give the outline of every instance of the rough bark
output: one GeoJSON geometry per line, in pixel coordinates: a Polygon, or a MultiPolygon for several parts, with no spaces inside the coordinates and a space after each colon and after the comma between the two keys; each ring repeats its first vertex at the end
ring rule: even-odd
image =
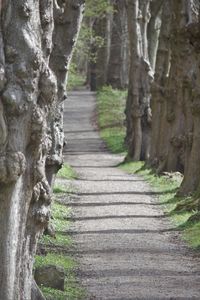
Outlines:
{"type": "Polygon", "coordinates": [[[108,67],[107,84],[112,86],[114,88],[122,89],[126,87],[128,79],[127,77],[128,63],[128,45],[127,22],[127,15],[126,8],[124,0],[120,0],[118,1],[114,1],[113,8],[112,32],[111,36],[111,40],[110,57],[108,67]]]}
{"type": "Polygon", "coordinates": [[[185,144],[185,119],[183,111],[184,88],[183,84],[184,80],[184,68],[183,57],[187,59],[187,43],[183,34],[183,30],[188,21],[188,15],[186,9],[187,0],[180,0],[182,1],[168,2],[168,7],[166,7],[167,1],[163,10],[163,25],[161,29],[160,44],[157,58],[155,82],[153,86],[152,109],[153,115],[152,134],[151,162],[156,167],[158,173],[165,171],[178,171],[183,172],[184,166],[185,144]],[[169,56],[170,58],[170,69],[168,75],[169,63],[169,56]],[[168,33],[171,26],[170,34],[168,33]],[[170,14],[172,10],[174,14],[170,14]],[[163,52],[163,47],[165,48],[163,52]]]}
{"type": "Polygon", "coordinates": [[[1,8],[0,39],[0,134],[1,138],[0,149],[0,232],[1,241],[0,250],[0,299],[9,300],[31,300],[32,269],[38,238],[49,219],[49,211],[51,200],[50,186],[45,175],[45,164],[48,154],[52,148],[52,142],[55,138],[55,134],[49,129],[50,121],[54,113],[54,108],[63,101],[65,79],[63,68],[71,54],[73,40],[70,27],[77,28],[73,30],[74,37],[77,31],[83,7],[83,1],[62,1],[68,9],[67,15],[56,1],[48,0],[33,1],[29,0],[24,1],[20,0],[13,1],[9,0],[4,2],[1,8]],[[57,25],[63,33],[58,37],[63,38],[65,27],[66,43],[70,43],[70,47],[64,49],[60,40],[59,61],[62,71],[58,74],[56,69],[52,69],[50,65],[51,52],[55,53],[57,45],[53,34],[57,33],[57,25]],[[68,40],[69,32],[71,34],[68,40]]]}
{"type": "Polygon", "coordinates": [[[157,172],[160,172],[163,168],[164,158],[166,157],[168,146],[169,135],[168,124],[166,117],[167,105],[167,91],[166,86],[168,78],[170,68],[171,50],[170,44],[171,12],[170,0],[166,0],[163,7],[161,20],[162,20],[159,39],[155,70],[154,81],[151,88],[152,97],[151,98],[152,119],[151,134],[151,142],[150,161],[150,165],[157,169],[157,172]]]}
{"type": "Polygon", "coordinates": [[[172,2],[172,9],[174,13],[172,17],[171,49],[172,53],[171,58],[171,65],[167,87],[168,91],[167,108],[167,119],[169,128],[170,136],[169,136],[165,170],[170,172],[173,171],[183,171],[184,165],[182,154],[184,153],[184,149],[185,145],[184,142],[185,126],[185,122],[182,108],[183,106],[183,79],[184,65],[182,60],[186,46],[185,39],[181,32],[187,23],[187,15],[185,7],[186,0],[180,0],[182,1],[172,2]]]}
{"type": "Polygon", "coordinates": [[[184,3],[187,16],[187,23],[181,32],[182,36],[185,41],[182,58],[184,62],[183,79],[183,111],[185,119],[185,142],[186,146],[185,157],[184,179],[181,186],[178,195],[188,195],[194,192],[200,192],[200,168],[199,164],[200,154],[200,106],[200,92],[199,88],[200,72],[198,67],[200,59],[200,36],[199,17],[197,13],[198,9],[194,12],[194,2],[184,3]]]}
{"type": "Polygon", "coordinates": [[[55,20],[53,36],[53,49],[50,58],[50,67],[57,79],[57,90],[56,101],[54,101],[49,119],[48,125],[51,138],[51,147],[46,162],[46,173],[49,184],[52,185],[56,173],[62,165],[62,152],[64,143],[63,122],[63,108],[64,102],[67,98],[66,89],[68,73],[73,51],[81,23],[82,13],[81,1],[69,1],[64,2],[59,6],[54,5],[54,18],[55,20]]]}
{"type": "Polygon", "coordinates": [[[150,105],[150,96],[151,68],[149,63],[148,54],[147,27],[149,20],[149,7],[150,1],[134,1],[128,0],[127,3],[128,24],[130,51],[130,60],[129,83],[128,95],[126,107],[126,112],[127,130],[126,141],[128,148],[128,154],[127,159],[138,160],[144,160],[149,158],[150,145],[150,124],[151,120],[150,105]]]}

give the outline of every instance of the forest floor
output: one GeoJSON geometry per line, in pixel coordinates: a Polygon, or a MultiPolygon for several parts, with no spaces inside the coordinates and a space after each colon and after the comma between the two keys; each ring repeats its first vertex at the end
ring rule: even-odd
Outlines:
{"type": "Polygon", "coordinates": [[[69,219],[73,223],[66,233],[73,237],[74,243],[72,253],[80,265],[77,274],[79,281],[88,293],[83,300],[120,300],[147,299],[151,300],[162,299],[200,299],[200,259],[197,254],[188,248],[180,238],[180,233],[173,226],[163,212],[157,199],[157,193],[152,191],[148,183],[139,175],[130,175],[116,167],[125,158],[121,155],[116,155],[109,153],[100,137],[94,121],[95,103],[95,95],[87,91],[79,91],[71,93],[65,110],[64,124],[65,134],[67,138],[67,145],[65,153],[65,161],[73,167],[79,176],[77,180],[65,180],[65,184],[72,186],[73,193],[69,199],[67,196],[66,203],[73,210],[69,219]]]}

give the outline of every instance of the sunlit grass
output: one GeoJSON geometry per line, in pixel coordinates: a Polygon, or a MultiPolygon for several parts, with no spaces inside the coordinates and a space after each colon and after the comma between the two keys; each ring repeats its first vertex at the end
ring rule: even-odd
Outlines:
{"type": "Polygon", "coordinates": [[[42,236],[39,243],[42,248],[49,252],[45,255],[36,255],[35,260],[34,268],[35,268],[47,265],[55,265],[64,268],[65,272],[65,291],[60,291],[52,288],[41,286],[40,287],[43,293],[47,298],[50,297],[55,300],[65,300],[67,299],[72,300],[85,299],[85,291],[76,280],[76,270],[78,265],[75,259],[71,256],[67,254],[67,250],[73,246],[73,241],[71,237],[66,233],[62,234],[58,232],[62,231],[67,232],[70,226],[70,222],[66,219],[70,217],[71,213],[71,208],[65,205],[59,203],[55,201],[52,206],[52,218],[51,222],[54,227],[56,232],[55,237],[53,237],[46,235],[42,236]],[[60,249],[57,253],[57,247],[60,249]]]}
{"type": "Polygon", "coordinates": [[[67,185],[67,186],[64,184],[56,183],[53,189],[53,193],[56,194],[62,194],[67,193],[69,194],[74,192],[74,189],[72,185],[67,185]]]}
{"type": "Polygon", "coordinates": [[[124,144],[125,132],[126,132],[125,125],[125,116],[124,111],[126,99],[127,92],[113,89],[109,86],[108,86],[101,89],[97,94],[97,105],[98,121],[98,125],[100,130],[100,134],[102,138],[106,143],[107,147],[114,153],[121,153],[126,151],[124,144]]]}
{"type": "Polygon", "coordinates": [[[75,171],[69,164],[65,163],[59,171],[57,175],[58,178],[71,179],[77,179],[77,177],[78,177],[76,172],[75,171]]]}

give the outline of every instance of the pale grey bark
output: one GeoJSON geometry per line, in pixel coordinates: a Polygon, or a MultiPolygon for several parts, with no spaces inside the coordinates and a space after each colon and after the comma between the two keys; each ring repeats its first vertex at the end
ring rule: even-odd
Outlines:
{"type": "Polygon", "coordinates": [[[150,4],[150,15],[151,13],[150,20],[148,26],[147,36],[148,38],[148,50],[149,60],[151,67],[154,72],[155,68],[157,53],[158,43],[160,31],[161,21],[161,13],[163,5],[163,4],[167,2],[164,0],[152,0],[150,4]]]}
{"type": "MultiPolygon", "coordinates": [[[[83,9],[83,1],[74,1],[70,0],[62,1],[66,6],[68,10],[62,9],[55,0],[42,0],[38,1],[30,0],[23,1],[19,0],[13,1],[3,1],[1,8],[0,39],[0,133],[1,138],[0,149],[0,234],[1,241],[0,248],[0,300],[31,300],[32,270],[38,237],[48,222],[51,199],[51,189],[45,174],[45,164],[48,153],[52,153],[52,145],[56,135],[48,129],[55,111],[64,99],[67,68],[72,49],[83,9]],[[57,61],[52,63],[51,53],[55,53],[56,46],[59,50],[53,58],[57,61]],[[60,70],[51,68],[58,62],[60,70]],[[57,33],[57,41],[53,36],[57,33]],[[61,40],[65,38],[65,46],[61,40]],[[61,30],[62,34],[58,35],[61,30]]],[[[59,150],[58,155],[62,154],[59,146],[59,150]]]]}
{"type": "Polygon", "coordinates": [[[150,1],[142,1],[144,0],[136,1],[127,0],[128,25],[130,52],[129,88],[126,109],[127,131],[126,140],[128,147],[128,159],[139,160],[149,159],[150,150],[150,124],[151,120],[150,101],[150,85],[152,78],[152,74],[148,56],[148,51],[147,28],[150,16],[149,11],[149,7],[150,1]]]}

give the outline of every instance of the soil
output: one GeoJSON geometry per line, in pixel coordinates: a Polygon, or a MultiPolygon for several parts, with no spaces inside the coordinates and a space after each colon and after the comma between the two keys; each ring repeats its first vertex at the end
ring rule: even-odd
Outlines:
{"type": "Polygon", "coordinates": [[[67,139],[67,146],[65,152],[65,160],[74,167],[80,179],[70,182],[78,193],[66,201],[73,209],[71,234],[75,242],[74,252],[80,265],[78,276],[82,284],[86,288],[88,296],[85,300],[112,300],[121,300],[146,299],[150,300],[163,299],[200,299],[200,259],[181,241],[179,232],[175,230],[170,222],[163,212],[157,199],[147,183],[137,175],[128,175],[115,166],[124,160],[123,156],[110,154],[101,139],[93,121],[93,113],[95,109],[95,94],[88,91],[78,91],[70,94],[65,110],[64,128],[67,139]]]}

